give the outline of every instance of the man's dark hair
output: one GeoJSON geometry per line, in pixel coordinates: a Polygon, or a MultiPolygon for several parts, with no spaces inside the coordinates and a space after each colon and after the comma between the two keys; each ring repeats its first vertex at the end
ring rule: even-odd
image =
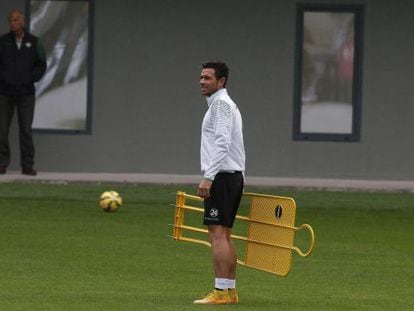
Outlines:
{"type": "Polygon", "coordinates": [[[229,69],[227,65],[223,62],[219,61],[209,61],[204,63],[203,62],[202,67],[203,69],[210,68],[215,70],[215,76],[217,80],[218,80],[224,77],[225,78],[224,87],[226,86],[228,79],[229,73],[229,69]]]}

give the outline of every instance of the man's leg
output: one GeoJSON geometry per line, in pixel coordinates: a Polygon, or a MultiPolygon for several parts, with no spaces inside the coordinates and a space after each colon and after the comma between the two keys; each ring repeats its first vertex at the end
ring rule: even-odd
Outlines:
{"type": "Polygon", "coordinates": [[[9,131],[14,112],[14,104],[9,97],[0,94],[0,166],[4,167],[4,169],[9,165],[10,161],[9,133],[9,131]]]}
{"type": "Polygon", "coordinates": [[[231,231],[229,228],[228,232],[227,236],[226,236],[229,247],[232,260],[232,262],[229,268],[228,278],[227,280],[227,284],[229,296],[229,303],[232,304],[237,304],[239,301],[238,295],[236,289],[236,276],[237,258],[237,254],[236,249],[231,239],[231,231]]]}
{"type": "Polygon", "coordinates": [[[214,272],[216,278],[224,278],[228,279],[235,276],[236,256],[235,250],[230,238],[230,229],[224,226],[218,225],[210,225],[208,228],[209,233],[209,237],[212,249],[212,257],[214,272]]]}
{"type": "Polygon", "coordinates": [[[34,163],[34,145],[32,137],[32,125],[34,113],[34,107],[35,99],[34,95],[28,95],[19,97],[17,105],[18,118],[19,128],[20,150],[20,157],[21,161],[20,163],[22,168],[32,168],[34,163]]]}
{"type": "Polygon", "coordinates": [[[218,225],[209,225],[208,227],[209,237],[211,244],[213,268],[215,276],[215,290],[202,299],[194,301],[195,304],[226,304],[230,303],[230,297],[227,289],[228,287],[228,279],[231,268],[235,259],[233,257],[233,252],[228,242],[227,237],[229,235],[230,229],[224,226],[218,225]]]}
{"type": "Polygon", "coordinates": [[[243,183],[243,176],[240,174],[218,174],[215,179],[210,190],[210,198],[204,200],[204,224],[208,226],[208,230],[212,253],[212,260],[215,277],[215,290],[203,299],[194,301],[197,304],[233,304],[238,303],[238,296],[236,290],[236,282],[235,278],[236,274],[237,258],[236,250],[231,239],[231,231],[240,201],[243,183]],[[215,223],[222,223],[226,225],[213,224],[215,223]],[[237,180],[241,178],[241,183],[237,180]],[[216,215],[220,215],[220,220],[216,215]]]}
{"type": "Polygon", "coordinates": [[[236,276],[237,258],[237,253],[234,245],[231,239],[231,230],[229,229],[227,230],[226,239],[229,246],[231,259],[231,264],[229,267],[228,279],[230,279],[235,280],[236,276]]]}

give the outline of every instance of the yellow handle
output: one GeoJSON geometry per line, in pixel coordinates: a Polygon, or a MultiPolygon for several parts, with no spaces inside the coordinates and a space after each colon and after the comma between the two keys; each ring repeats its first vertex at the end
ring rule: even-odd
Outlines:
{"type": "Polygon", "coordinates": [[[314,232],[312,228],[309,224],[303,224],[298,227],[294,229],[297,231],[300,231],[304,229],[307,229],[309,232],[311,236],[311,241],[310,246],[307,252],[304,252],[297,247],[293,247],[293,248],[299,255],[303,257],[307,257],[312,253],[315,243],[315,236],[314,232]]]}

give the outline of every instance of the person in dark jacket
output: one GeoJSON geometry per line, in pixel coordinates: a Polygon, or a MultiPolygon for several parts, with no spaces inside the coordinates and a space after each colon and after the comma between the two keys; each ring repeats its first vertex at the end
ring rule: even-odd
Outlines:
{"type": "Polygon", "coordinates": [[[25,30],[25,21],[23,13],[17,10],[12,10],[8,16],[10,28],[10,32],[0,37],[0,174],[4,174],[10,162],[9,131],[14,112],[17,107],[17,112],[19,128],[20,156],[20,163],[22,170],[22,174],[31,175],[38,174],[34,168],[34,146],[32,136],[32,125],[34,112],[35,98],[35,90],[34,83],[40,80],[43,76],[46,70],[46,59],[43,45],[39,39],[25,30]]]}

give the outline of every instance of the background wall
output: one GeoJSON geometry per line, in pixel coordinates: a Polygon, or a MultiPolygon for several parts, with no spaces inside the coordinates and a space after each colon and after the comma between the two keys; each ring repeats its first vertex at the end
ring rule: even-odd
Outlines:
{"type": "MultiPolygon", "coordinates": [[[[354,1],[365,5],[361,141],[356,143],[334,142],[305,142],[292,140],[293,98],[296,2],[288,0],[229,0],[225,1],[163,0],[125,0],[121,1],[99,0],[95,4],[94,81],[92,128],[92,135],[35,134],[36,156],[36,168],[40,171],[199,174],[199,145],[201,121],[206,108],[205,100],[199,93],[198,79],[202,62],[208,59],[220,59],[226,61],[231,69],[228,90],[243,112],[248,176],[361,178],[378,179],[413,179],[414,138],[414,95],[412,86],[414,43],[411,38],[414,22],[411,13],[414,9],[414,2],[407,0],[376,0],[354,1]]],[[[0,1],[0,32],[8,31],[6,13],[17,5],[24,8],[24,1],[0,1]]],[[[11,169],[18,169],[18,142],[15,124],[11,136],[13,157],[11,169]]],[[[350,3],[347,1],[322,1],[328,3],[350,3]]]]}

